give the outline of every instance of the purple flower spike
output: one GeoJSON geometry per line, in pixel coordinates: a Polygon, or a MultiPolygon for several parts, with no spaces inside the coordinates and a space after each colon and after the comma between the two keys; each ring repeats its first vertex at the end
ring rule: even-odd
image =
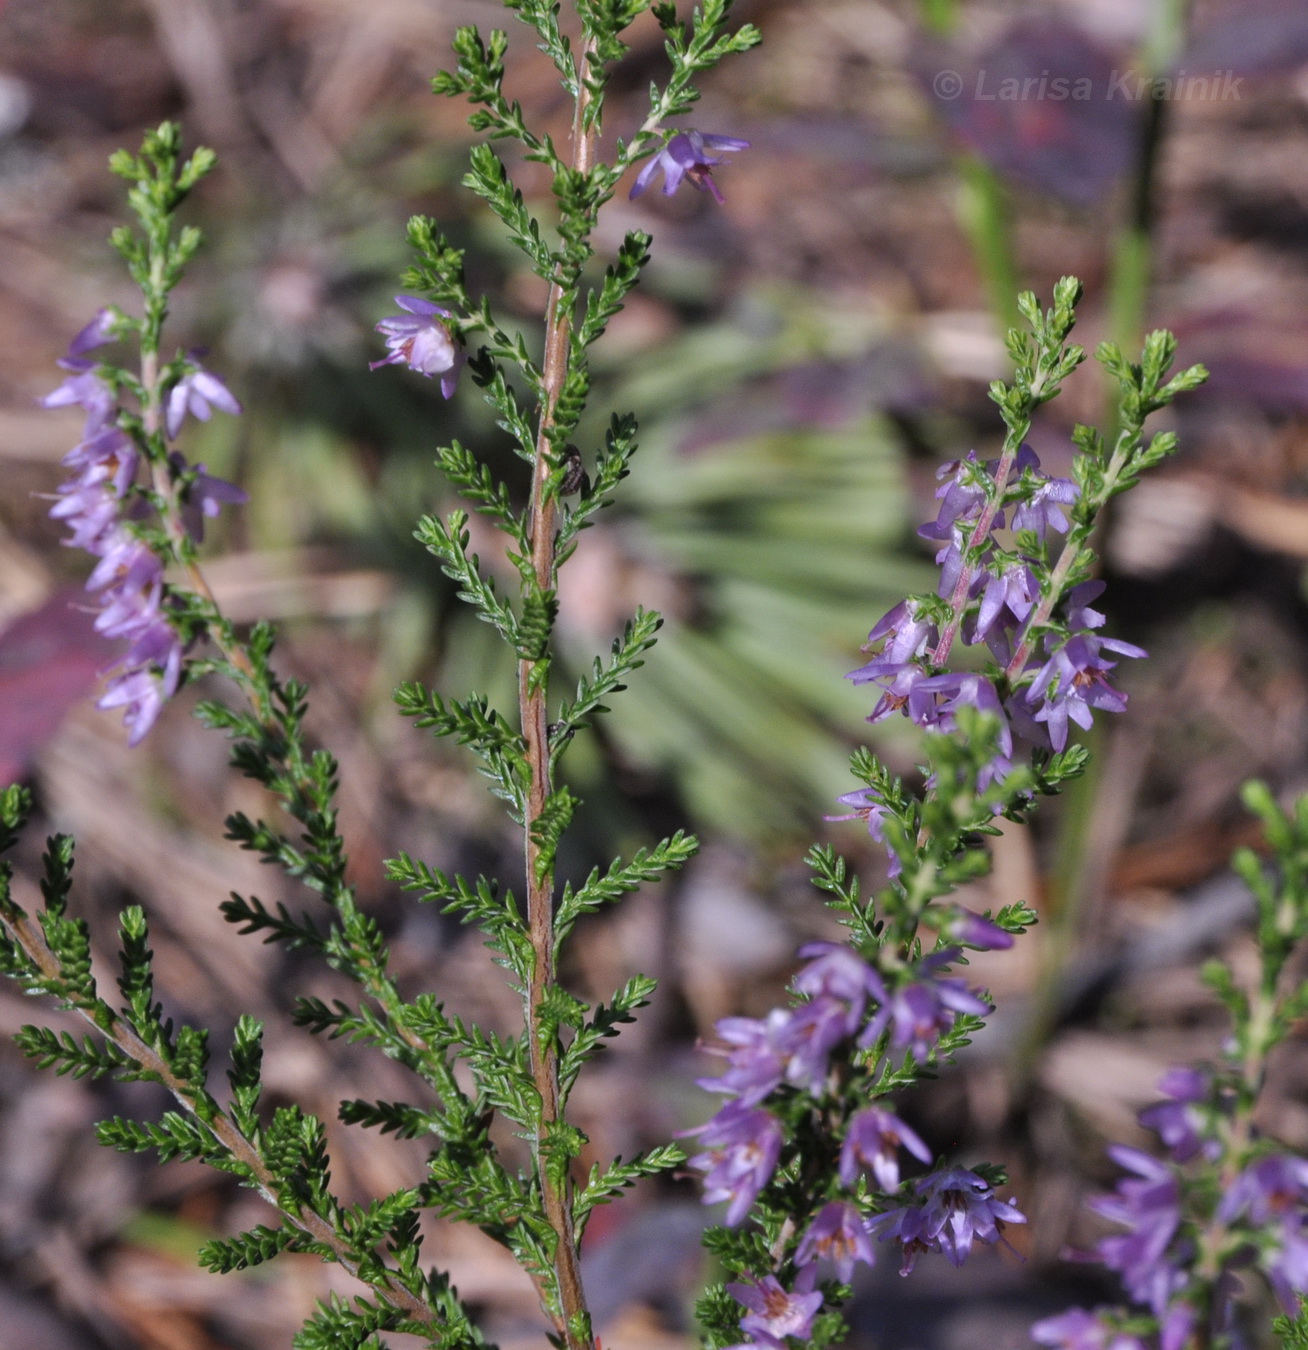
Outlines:
{"type": "Polygon", "coordinates": [[[852,1118],[841,1150],[839,1175],[842,1185],[851,1189],[856,1182],[860,1169],[865,1167],[871,1170],[881,1190],[890,1194],[898,1189],[900,1182],[898,1149],[902,1146],[927,1165],[931,1163],[933,1155],[918,1135],[892,1113],[877,1107],[869,1107],[860,1111],[852,1118]]]}
{"type": "Polygon", "coordinates": [[[217,376],[197,366],[177,382],[167,396],[165,408],[165,429],[170,439],[177,437],[187,413],[202,421],[208,421],[214,408],[236,416],[243,411],[242,406],[217,376]]]}
{"type": "Polygon", "coordinates": [[[77,333],[69,344],[66,355],[70,358],[80,358],[90,351],[107,344],[114,339],[115,318],[113,312],[107,308],[101,308],[94,318],[77,333]]]}
{"type": "Polygon", "coordinates": [[[735,152],[749,148],[750,142],[736,138],[691,130],[676,134],[652,157],[642,170],[629,194],[632,200],[647,190],[658,171],[662,171],[664,176],[663,195],[672,195],[684,178],[701,191],[707,190],[720,205],[724,200],[713,179],[711,170],[724,162],[720,152],[735,152]]]}
{"type": "Polygon", "coordinates": [[[734,1227],[744,1219],[758,1194],[771,1178],[777,1164],[784,1135],[781,1122],[767,1111],[732,1101],[702,1126],[681,1133],[681,1137],[701,1135],[707,1151],[689,1160],[688,1166],[705,1172],[703,1204],[730,1200],[725,1226],[734,1227]]]}
{"type": "Polygon", "coordinates": [[[855,1263],[861,1261],[871,1267],[875,1262],[875,1252],[865,1223],[856,1208],[848,1203],[833,1201],[824,1206],[802,1240],[795,1256],[796,1265],[806,1266],[822,1258],[833,1260],[840,1281],[847,1284],[851,1281],[855,1263]]]}
{"type": "Polygon", "coordinates": [[[997,1199],[988,1183],[976,1173],[960,1168],[949,1168],[922,1178],[916,1185],[917,1193],[927,1197],[922,1209],[924,1237],[937,1245],[952,1265],[962,1266],[975,1240],[991,1243],[1003,1241],[1002,1226],[1006,1223],[1026,1223],[1026,1218],[1011,1204],[997,1199]]]}
{"type": "Polygon", "coordinates": [[[1114,1327],[1102,1316],[1107,1310],[1088,1311],[1078,1307],[1036,1323],[1031,1328],[1032,1339],[1054,1350],[1148,1350],[1147,1343],[1139,1337],[1114,1327]]]}
{"type": "Polygon", "coordinates": [[[749,1311],[741,1320],[741,1328],[758,1344],[773,1350],[783,1350],[787,1336],[806,1341],[811,1336],[814,1317],[822,1305],[823,1297],[820,1291],[791,1293],[786,1291],[774,1276],[769,1275],[752,1283],[729,1283],[726,1287],[728,1292],[749,1311]]]}
{"type": "Polygon", "coordinates": [[[448,310],[421,297],[398,295],[394,301],[406,314],[384,318],[375,326],[376,330],[384,334],[390,355],[368,366],[374,370],[385,365],[402,364],[428,378],[441,375],[440,390],[447,399],[453,395],[463,361],[461,352],[441,318],[450,318],[448,310]]]}

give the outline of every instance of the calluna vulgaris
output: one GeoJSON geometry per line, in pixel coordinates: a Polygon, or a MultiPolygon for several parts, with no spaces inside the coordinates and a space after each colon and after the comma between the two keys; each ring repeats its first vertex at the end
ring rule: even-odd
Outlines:
{"type": "MultiPolygon", "coordinates": [[[[241,1016],[230,1036],[228,1090],[211,1083],[207,1030],[166,1021],[153,995],[145,914],[122,912],[120,998],[111,1005],[92,979],[88,927],[69,913],[73,842],[49,840],[41,912],[31,916],[0,891],[0,965],[26,989],[81,1012],[93,1030],[84,1040],[29,1026],[18,1038],[25,1052],[59,1071],[161,1082],[179,1107],[156,1122],[114,1118],[97,1127],[105,1145],[203,1161],[258,1191],[280,1222],[206,1244],[202,1264],[229,1272],[293,1249],[341,1263],[365,1292],[321,1306],[295,1341],[306,1350],[380,1346],[385,1331],[415,1333],[443,1350],[484,1341],[449,1280],[421,1262],[422,1211],[476,1225],[511,1251],[535,1283],[555,1346],[594,1347],[577,1250],[590,1214],[643,1178],[689,1166],[726,1216],[705,1238],[721,1274],[698,1303],[706,1346],[836,1342],[854,1268],[893,1245],[904,1273],[927,1251],[957,1263],[1026,1219],[998,1167],[935,1158],[891,1100],[959,1051],[992,1008],[964,976],[965,950],[1008,948],[1036,917],[1021,901],[982,916],[950,898],[989,867],[984,842],[1000,818],[1020,820],[1086,765],[1069,729],[1125,707],[1115,666],[1144,652],[1104,634],[1091,540],[1103,507],[1176,448],[1170,431],[1145,439],[1145,419],[1204,378],[1197,367],[1172,376],[1173,338],[1152,333],[1137,365],[1107,344],[1097,354],[1120,392],[1113,436],[1078,426],[1070,478],[1049,477],[1026,441],[1033,417],[1084,359],[1070,337],[1080,286],[1063,278],[1046,312],[1027,294],[1008,344],[1015,376],[990,388],[1007,431],[996,460],[971,453],[941,470],[938,514],[918,532],[938,546],[939,589],[906,599],[873,625],[855,683],[869,686],[870,722],[903,715],[925,731],[921,786],[906,785],[864,748],[852,757],[859,786],[840,801],[886,850],[885,883],[866,893],[830,846],[811,851],[815,881],[848,931],[845,942],[807,945],[786,1007],[718,1023],[723,1070],[701,1084],[726,1100],[706,1122],[649,1154],[576,1170],[587,1140],[568,1118],[569,1094],[586,1063],[647,1000],[654,982],[640,975],[593,1008],[558,981],[559,954],[578,920],[685,862],[696,845],[681,833],[560,891],[553,880],[556,849],[578,803],[557,772],[574,731],[597,715],[654,643],[659,616],[641,610],[570,698],[554,698],[550,680],[558,571],[628,471],[637,429],[630,414],[613,415],[603,445],[584,455],[573,444],[590,389],[587,354],[641,275],[652,240],[632,230],[605,263],[594,246],[599,211],[640,163],[628,195],[689,184],[722,200],[714,174],[749,142],[671,124],[694,106],[698,75],[758,41],[753,28],[727,29],[729,0],[707,0],[688,18],[649,0],[575,0],[580,38],[568,38],[550,0],[510,0],[555,68],[575,112],[566,155],[503,92],[506,34],[458,30],[455,69],[434,79],[436,93],[468,99],[478,133],[465,184],[483,198],[549,291],[539,356],[465,284],[461,253],[423,216],[408,226],[415,257],[374,367],[402,365],[453,393],[464,365],[526,462],[522,483],[508,483],[457,442],[438,452],[449,482],[504,534],[518,594],[505,599],[470,552],[466,513],[419,520],[416,533],[516,656],[520,697],[513,713],[410,684],[396,694],[401,714],[471,747],[524,837],[523,901],[493,881],[452,876],[404,855],[387,864],[392,880],[479,926],[523,999],[523,1032],[507,1037],[462,1022],[429,993],[401,996],[377,925],[355,904],[334,805],[336,762],[303,734],[306,689],[276,674],[268,625],[241,632],[220,612],[197,559],[205,520],[245,497],[178,449],[188,419],[242,412],[234,393],[190,351],[165,357],[162,333],[170,296],[201,240],[175,213],[214,161],[204,149],[182,162],[179,130],[167,124],[113,161],[140,227],[112,235],[143,295],[140,314],[103,309],[72,340],[46,407],[80,406],[87,422],[51,511],[96,561],[88,581],[101,633],[121,646],[99,706],[122,709],[131,744],[141,741],[183,681],[226,675],[241,701],[199,703],[200,719],[231,737],[233,763],[281,801],[281,823],[229,816],[228,837],[302,881],[327,908],[307,915],[235,895],[222,910],[242,930],[315,952],[358,986],[355,1005],[300,998],[294,1017],[310,1030],[372,1043],[415,1075],[416,1103],[343,1101],[344,1122],[432,1140],[429,1168],[406,1189],[348,1208],[332,1194],[322,1123],[295,1106],[261,1105],[259,1023],[241,1016]],[[640,126],[622,127],[610,159],[600,157],[606,86],[628,27],[648,8],[663,31],[669,67],[640,126]],[[552,174],[552,216],[535,216],[489,141],[509,140],[552,174]],[[489,1131],[499,1117],[530,1144],[529,1165],[497,1149],[489,1131]],[[129,366],[102,357],[127,346],[138,355],[129,366]]],[[[1251,852],[1236,859],[1259,904],[1260,986],[1247,992],[1218,964],[1206,974],[1232,1014],[1233,1034],[1220,1064],[1172,1071],[1143,1119],[1165,1152],[1111,1151],[1128,1175],[1094,1208],[1124,1231],[1101,1240],[1096,1258],[1121,1276],[1129,1305],[1070,1311],[1037,1324],[1036,1341],[1068,1350],[1235,1343],[1237,1271],[1262,1271],[1289,1315],[1308,1286],[1308,1167],[1251,1126],[1268,1054],[1308,1008],[1308,991],[1281,979],[1291,948],[1308,930],[1308,804],[1288,814],[1257,784],[1247,790],[1279,862],[1274,878],[1251,852]]],[[[30,806],[19,787],[3,794],[0,844],[11,847],[30,806]]]]}

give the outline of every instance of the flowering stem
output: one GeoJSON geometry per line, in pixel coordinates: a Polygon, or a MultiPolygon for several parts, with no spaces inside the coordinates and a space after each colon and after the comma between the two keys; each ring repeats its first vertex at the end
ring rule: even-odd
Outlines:
{"type": "MultiPolygon", "coordinates": [[[[554,1266],[559,1310],[553,1319],[569,1350],[591,1350],[593,1342],[580,1276],[578,1245],[573,1220],[571,1183],[567,1175],[554,1175],[544,1151],[550,1129],[561,1119],[557,1031],[543,1021],[542,1012],[549,990],[556,984],[553,867],[539,865],[541,849],[536,830],[553,789],[548,728],[547,681],[539,667],[547,658],[519,660],[519,706],[530,776],[524,824],[528,925],[533,954],[532,976],[526,999],[526,1018],[532,1077],[541,1102],[535,1145],[537,1172],[547,1219],[555,1235],[554,1266]]],[[[552,463],[550,432],[559,398],[571,367],[574,286],[554,281],[548,299],[541,400],[530,506],[531,556],[537,587],[545,594],[555,585],[557,493],[551,489],[552,463]]],[[[592,96],[585,77],[595,45],[591,38],[579,49],[577,93],[573,129],[573,169],[583,175],[592,169],[597,131],[587,126],[586,111],[592,96]]]]}

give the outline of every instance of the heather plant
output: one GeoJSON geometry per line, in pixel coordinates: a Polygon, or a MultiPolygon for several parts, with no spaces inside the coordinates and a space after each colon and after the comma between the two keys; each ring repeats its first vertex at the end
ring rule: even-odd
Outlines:
{"type": "Polygon", "coordinates": [[[1301,1344],[1305,1331],[1301,1300],[1308,1288],[1308,1162],[1258,1127],[1269,1059],[1308,1010],[1308,983],[1294,974],[1290,958],[1308,932],[1308,797],[1283,810],[1265,784],[1251,781],[1242,791],[1245,804],[1261,823],[1273,860],[1271,868],[1249,847],[1237,851],[1232,864],[1256,899],[1256,978],[1242,981],[1229,964],[1213,959],[1201,972],[1230,1017],[1230,1032],[1214,1064],[1174,1066],[1158,1084],[1164,1100],[1143,1110],[1139,1122],[1158,1137],[1164,1156],[1121,1145],[1109,1148],[1110,1157],[1126,1172],[1112,1193],[1091,1200],[1091,1208],[1123,1230],[1104,1237],[1081,1259],[1096,1260],[1119,1275],[1127,1301],[1090,1310],[1078,1307],[1036,1324],[1032,1335],[1041,1344],[1066,1350],[1143,1350],[1152,1343],[1171,1350],[1193,1345],[1225,1347],[1266,1339],[1251,1319],[1273,1293],[1285,1314],[1273,1327],[1285,1344],[1301,1344]]]}
{"type": "MultiPolygon", "coordinates": [[[[154,998],[145,914],[122,913],[120,1000],[111,1004],[92,977],[89,929],[70,913],[73,842],[49,840],[39,913],[27,914],[4,886],[0,964],[27,989],[82,1013],[93,1032],[83,1039],[27,1027],[22,1049],[58,1071],[158,1082],[178,1104],[157,1122],[114,1118],[98,1128],[107,1146],[203,1161],[259,1191],[280,1222],[207,1243],[201,1261],[218,1272],[244,1268],[290,1249],[340,1263],[367,1292],[322,1306],[296,1340],[304,1349],[380,1346],[384,1332],[414,1332],[434,1347],[481,1345],[483,1335],[445,1276],[422,1265],[423,1215],[472,1223],[509,1250],[535,1283],[555,1346],[594,1347],[578,1249],[590,1215],[640,1180],[688,1165],[727,1214],[705,1239],[719,1266],[698,1307],[709,1347],[836,1341],[854,1266],[895,1245],[906,1273],[926,1250],[957,1263],[1025,1218],[997,1166],[935,1159],[892,1100],[956,1055],[992,1009],[966,978],[966,950],[1009,947],[1036,917],[1020,897],[985,915],[963,908],[954,893],[988,869],[987,837],[1083,771],[1087,756],[1069,732],[1127,704],[1112,672],[1141,649],[1104,634],[1092,539],[1105,505],[1176,448],[1172,432],[1146,436],[1145,421],[1204,378],[1198,367],[1173,375],[1174,339],[1152,333],[1137,364],[1108,343],[1097,354],[1118,391],[1111,437],[1078,426],[1070,478],[1050,477],[1026,442],[1034,418],[1085,358],[1070,340],[1081,287],[1064,277],[1047,311],[1026,293],[1008,343],[1015,374],[990,388],[1006,432],[995,461],[972,452],[942,470],[937,517],[919,532],[938,548],[939,588],[901,601],[870,629],[867,662],[849,677],[871,694],[870,722],[904,715],[924,732],[921,775],[900,780],[866,748],[852,759],[859,786],[840,800],[886,850],[884,883],[865,889],[833,847],[811,851],[815,882],[848,930],[847,941],[805,947],[790,1002],[763,1018],[721,1022],[723,1073],[704,1084],[727,1101],[694,1130],[694,1157],[672,1141],[636,1158],[577,1165],[588,1142],[567,1114],[570,1094],[585,1065],[649,998],[654,982],[636,975],[606,1003],[589,1006],[559,980],[560,956],[578,921],[687,861],[696,845],[682,832],[560,888],[556,852],[579,804],[559,769],[576,732],[600,715],[655,642],[660,617],[644,610],[566,696],[553,669],[558,572],[626,475],[637,442],[634,418],[613,414],[602,446],[578,445],[591,387],[587,355],[640,277],[652,240],[632,230],[606,262],[595,244],[599,212],[637,166],[629,194],[690,187],[721,198],[714,175],[748,146],[735,136],[667,125],[694,105],[696,76],[757,41],[751,27],[728,31],[728,0],[708,0],[686,21],[670,3],[577,0],[578,39],[564,33],[555,4],[511,0],[557,72],[575,112],[566,155],[504,93],[505,34],[458,30],[455,70],[436,77],[434,91],[470,101],[477,145],[466,178],[549,289],[539,335],[508,328],[465,281],[462,253],[426,217],[409,222],[415,259],[373,367],[401,366],[452,394],[466,367],[526,467],[501,480],[484,457],[456,442],[437,452],[446,479],[500,533],[517,593],[506,596],[473,551],[466,511],[419,520],[416,533],[518,663],[516,709],[408,683],[396,695],[401,714],[468,747],[523,836],[522,886],[446,874],[404,854],[387,865],[394,883],[478,927],[522,999],[522,1030],[513,1036],[465,1022],[429,990],[407,998],[391,973],[383,934],[354,898],[335,810],[336,761],[304,734],[307,689],[277,674],[270,626],[241,631],[221,613],[199,564],[204,522],[243,497],[177,448],[189,419],[242,411],[232,391],[190,351],[165,356],[162,333],[170,296],[201,240],[175,216],[214,159],[203,150],[183,161],[178,129],[168,124],[113,160],[140,226],[112,236],[142,292],[141,314],[104,310],[73,339],[48,406],[81,406],[88,422],[52,511],[96,560],[89,582],[99,631],[125,645],[99,703],[123,710],[130,742],[140,742],[183,681],[225,676],[241,698],[198,704],[201,720],[231,738],[233,763],[281,804],[273,819],[227,818],[228,837],[308,887],[325,907],[306,913],[234,895],[222,910],[241,930],[315,954],[357,986],[353,1002],[299,998],[294,1019],[309,1031],[373,1045],[414,1074],[416,1102],[343,1101],[343,1122],[432,1142],[427,1170],[407,1188],[356,1206],[333,1193],[323,1124],[301,1108],[261,1103],[259,1024],[243,1016],[230,1034],[226,1091],[209,1074],[208,1030],[171,1022],[154,998]],[[670,67],[642,123],[600,153],[606,84],[628,27],[648,8],[663,32],[670,67]],[[535,215],[494,141],[549,171],[552,212],[535,215]],[[134,365],[99,359],[111,344],[135,345],[134,365]]],[[[1244,1235],[1281,1193],[1269,1172],[1220,1223],[1244,1235]]],[[[1285,1235],[1263,1250],[1285,1289],[1300,1291],[1296,1249],[1285,1235]]],[[[1242,1249],[1217,1243],[1192,1278],[1214,1288],[1242,1249]]],[[[30,805],[15,787],[3,796],[1,844],[11,847],[30,805]]],[[[1225,1158],[1242,1178],[1261,1165],[1246,1139],[1225,1158]]],[[[1281,1006],[1249,1003],[1244,1025],[1262,1025],[1281,1006]]],[[[1183,1087],[1178,1108],[1202,1112],[1183,1087]]]]}
{"type": "MultiPolygon", "coordinates": [[[[180,1107],[157,1122],[105,1121],[98,1137],[111,1147],[200,1160],[259,1190],[282,1222],[208,1244],[200,1260],[219,1272],[253,1265],[285,1250],[312,1251],[356,1274],[369,1293],[323,1307],[298,1338],[303,1347],[377,1345],[381,1331],[410,1331],[441,1347],[481,1343],[481,1335],[445,1277],[420,1265],[422,1212],[476,1224],[511,1251],[536,1284],[554,1343],[577,1350],[595,1344],[579,1276],[578,1245],[591,1213],[643,1177],[667,1171],[685,1158],[677,1144],[573,1174],[586,1139],[567,1117],[567,1101],[581,1069],[649,997],[653,982],[639,975],[595,1008],[568,993],[556,975],[561,948],[579,919],[685,862],[696,846],[681,832],[556,892],[554,857],[577,802],[556,771],[576,731],[602,712],[654,640],[660,616],[640,611],[568,698],[550,686],[558,570],[625,475],[637,440],[634,419],[615,414],[600,448],[573,445],[590,386],[588,355],[647,264],[650,236],[631,230],[605,263],[593,243],[599,213],[628,172],[649,161],[629,191],[638,196],[659,172],[668,194],[682,184],[719,196],[712,174],[744,140],[667,125],[694,106],[699,75],[758,40],[752,27],[728,30],[729,0],[710,0],[684,20],[670,3],[588,0],[574,6],[579,38],[563,31],[557,4],[518,0],[510,6],[556,69],[574,112],[567,151],[526,125],[522,108],[504,93],[506,33],[457,30],[455,70],[436,76],[433,92],[472,103],[471,127],[488,138],[473,150],[465,184],[484,200],[549,289],[540,335],[510,331],[465,283],[461,255],[428,218],[409,222],[415,261],[396,315],[377,324],[389,353],[374,365],[400,364],[452,391],[465,362],[526,467],[522,481],[504,482],[458,442],[438,452],[448,481],[503,534],[518,593],[506,598],[471,551],[467,512],[420,520],[416,533],[518,661],[519,706],[508,716],[477,695],[457,701],[413,683],[397,693],[401,713],[470,747],[524,835],[524,886],[518,895],[495,880],[456,878],[402,855],[388,869],[397,884],[479,926],[523,1000],[523,1032],[507,1037],[461,1021],[428,992],[407,1001],[391,975],[382,931],[356,904],[336,815],[337,763],[304,736],[307,690],[276,673],[269,625],[241,633],[222,615],[197,561],[204,520],[243,495],[174,448],[188,418],[241,412],[235,396],[188,351],[165,358],[161,338],[170,298],[201,238],[175,214],[215,159],[202,149],[183,162],[178,128],[167,124],[112,160],[140,226],[112,236],[143,296],[140,315],[105,309],[69,344],[66,379],[44,402],[86,411],[86,434],[64,461],[75,473],[52,510],[97,562],[87,586],[100,605],[95,627],[126,644],[100,706],[123,709],[131,743],[145,737],[182,681],[218,674],[236,683],[243,703],[200,702],[200,719],[232,738],[232,762],[280,802],[280,819],[228,818],[227,836],[315,891],[327,910],[303,915],[242,895],[225,902],[224,915],[245,931],[315,952],[358,985],[357,1004],[301,998],[295,1020],[312,1031],[372,1043],[416,1075],[421,1104],[351,1101],[340,1106],[345,1122],[436,1141],[429,1171],[411,1187],[355,1208],[333,1195],[322,1123],[295,1106],[260,1109],[260,1025],[243,1017],[232,1034],[226,1100],[211,1091],[207,1029],[172,1024],[154,998],[145,914],[133,907],[122,913],[120,1007],[104,999],[92,974],[88,926],[68,913],[73,842],[53,837],[47,850],[43,910],[28,916],[4,889],[2,967],[33,993],[45,993],[83,1014],[98,1034],[83,1041],[32,1028],[19,1039],[33,1057],[62,1071],[160,1082],[180,1107]],[[629,26],[648,10],[663,32],[669,65],[643,120],[600,156],[605,90],[629,26]],[[501,141],[550,173],[552,215],[534,215],[492,143],[501,141]],[[530,1167],[494,1146],[491,1130],[501,1120],[530,1146],[530,1167]],[[91,357],[118,341],[137,346],[135,367],[91,357]]],[[[4,795],[4,843],[11,844],[30,803],[17,787],[4,795]]]]}
{"type": "Polygon", "coordinates": [[[1004,1243],[1004,1226],[1026,1222],[995,1165],[938,1160],[891,1107],[891,1100],[953,1058],[993,1010],[987,996],[953,971],[966,965],[965,951],[1007,948],[1037,917],[1021,899],[979,915],[952,898],[959,886],[985,875],[990,863],[985,841],[1001,818],[1018,821],[1085,768],[1087,752],[1069,741],[1070,724],[1089,728],[1095,711],[1122,712],[1127,697],[1110,682],[1118,657],[1143,658],[1140,647],[1102,635],[1092,536],[1103,507],[1177,447],[1173,432],[1145,437],[1145,419],[1205,378],[1199,366],[1172,375],[1175,342],[1165,331],[1150,334],[1138,365],[1105,343],[1097,356],[1117,385],[1116,433],[1111,440],[1078,425],[1071,478],[1049,477],[1026,441],[1034,416],[1081,364],[1085,352],[1069,342],[1081,286],[1064,277],[1045,311],[1028,292],[1017,303],[1029,331],[1009,331],[1015,377],[990,389],[1007,431],[997,460],[984,461],[974,452],[940,470],[939,513],[918,534],[938,545],[939,587],[895,605],[868,633],[869,661],[848,677],[875,692],[870,723],[903,715],[926,732],[920,785],[898,779],[867,749],[856,750],[851,768],[863,785],[840,800],[886,850],[886,884],[867,893],[834,848],[818,845],[808,856],[815,882],[849,932],[846,941],[802,948],[791,1003],[759,1019],[727,1018],[718,1027],[727,1069],[701,1085],[728,1098],[720,1111],[694,1131],[704,1149],[689,1162],[704,1175],[707,1201],[729,1201],[725,1224],[706,1238],[728,1278],[706,1291],[699,1313],[714,1348],[738,1343],[742,1329],[752,1343],[779,1348],[790,1336],[828,1345],[844,1332],[840,1312],[856,1262],[874,1263],[878,1243],[898,1247],[903,1274],[928,1250],[960,1265],[977,1243],[1004,1243]],[[900,1173],[906,1152],[929,1167],[910,1180],[900,1173]]]}

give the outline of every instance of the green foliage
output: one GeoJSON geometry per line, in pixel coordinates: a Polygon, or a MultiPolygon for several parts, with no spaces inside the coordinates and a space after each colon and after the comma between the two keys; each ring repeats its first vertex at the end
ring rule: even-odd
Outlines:
{"type": "Polygon", "coordinates": [[[15,1042],[26,1057],[34,1060],[39,1068],[53,1068],[58,1075],[70,1074],[76,1080],[89,1075],[94,1078],[110,1072],[117,1074],[126,1069],[132,1077],[133,1061],[110,1043],[98,1042],[88,1035],[78,1039],[68,1032],[57,1033],[49,1028],[26,1025],[15,1036],[15,1042]]]}
{"type": "Polygon", "coordinates": [[[271,1229],[261,1224],[232,1238],[217,1238],[206,1242],[200,1251],[198,1259],[201,1266],[217,1273],[227,1273],[261,1264],[286,1250],[293,1250],[298,1236],[294,1229],[287,1228],[271,1229]]]}
{"type": "Polygon", "coordinates": [[[681,867],[699,848],[696,840],[679,831],[673,837],[662,841],[651,850],[639,849],[628,863],[617,859],[602,877],[595,868],[583,884],[574,892],[570,884],[565,885],[555,920],[556,948],[560,948],[581,915],[617,901],[624,895],[633,892],[643,884],[656,880],[666,871],[681,867]]]}
{"type": "MultiPolygon", "coordinates": [[[[178,514],[195,499],[196,473],[171,464],[159,409],[196,367],[190,353],[160,351],[170,296],[201,237],[178,223],[175,212],[215,161],[204,149],[183,160],[180,131],[170,123],[147,135],[139,153],[114,155],[140,230],[118,229],[112,239],[142,291],[142,317],[112,312],[113,335],[138,339],[139,371],[103,366],[105,382],[140,402],[120,423],[152,463],[151,485],[137,492],[158,514],[132,527],[145,545],[195,584],[167,587],[168,618],[188,650],[187,678],[218,674],[236,685],[245,706],[201,701],[197,716],[229,739],[231,763],[272,797],[266,815],[231,814],[227,837],[315,895],[313,913],[233,893],[220,909],[241,931],[309,953],[352,981],[351,999],[299,997],[293,1019],[311,1032],[373,1045],[413,1072],[423,1088],[421,1103],[351,1100],[339,1104],[341,1121],[435,1144],[424,1183],[352,1209],[335,1198],[323,1123],[296,1105],[264,1102],[261,1023],[242,1015],[231,1033],[224,1102],[209,1091],[210,1030],[172,1022],[156,998],[146,914],[131,905],[120,916],[119,1008],[102,999],[92,976],[89,929],[71,913],[73,841],[56,835],[47,846],[40,913],[28,918],[0,870],[0,969],[83,1014],[94,1030],[82,1038],[31,1026],[19,1036],[25,1054],[60,1073],[156,1080],[177,1104],[154,1122],[115,1117],[96,1127],[106,1147],[207,1163],[258,1190],[283,1221],[207,1242],[200,1261],[215,1272],[245,1269],[291,1249],[341,1263],[369,1292],[323,1304],[295,1341],[302,1350],[380,1349],[385,1332],[416,1334],[443,1350],[481,1345],[481,1337],[445,1276],[420,1267],[420,1210],[473,1222],[507,1246],[536,1281],[558,1337],[575,1350],[592,1345],[588,1313],[574,1304],[564,1266],[577,1258],[566,1216],[583,1225],[594,1208],[685,1157],[675,1145],[594,1169],[574,1195],[571,1168],[587,1141],[565,1114],[580,1068],[647,1001],[654,982],[634,975],[608,1004],[591,1008],[560,983],[554,962],[577,920],[684,863],[695,844],[681,832],[556,895],[554,861],[579,799],[552,775],[577,731],[606,709],[653,643],[660,617],[638,610],[606,659],[585,657],[573,700],[554,700],[558,569],[629,470],[636,419],[617,413],[593,455],[581,447],[593,384],[588,353],[625,302],[648,260],[650,236],[636,230],[592,270],[598,214],[624,173],[665,142],[663,120],[691,106],[696,75],[757,40],[753,30],[727,31],[727,0],[707,0],[686,26],[660,11],[672,69],[645,122],[608,163],[596,154],[610,67],[628,51],[623,35],[648,0],[576,0],[582,40],[566,36],[553,0],[511,0],[575,101],[574,150],[567,161],[503,91],[507,35],[463,26],[454,36],[455,68],[432,82],[437,93],[466,97],[486,142],[473,149],[466,178],[534,273],[551,284],[542,365],[532,358],[533,339],[500,321],[489,298],[469,294],[461,251],[426,217],[408,224],[416,261],[406,285],[446,308],[449,336],[467,352],[470,373],[531,471],[531,503],[474,451],[455,441],[437,454],[454,489],[504,533],[517,594],[504,594],[472,549],[467,511],[420,520],[416,531],[475,614],[494,629],[521,669],[516,720],[477,695],[454,700],[412,683],[396,695],[402,714],[470,748],[530,842],[526,916],[509,888],[480,877],[470,882],[404,856],[387,865],[391,879],[479,927],[525,1000],[523,1033],[503,1036],[461,1021],[429,993],[400,997],[381,926],[357,904],[337,815],[338,762],[306,736],[307,689],[275,672],[270,626],[239,634],[197,575],[198,554],[178,514]],[[495,140],[511,140],[549,171],[550,196],[542,206],[524,196],[495,140]],[[534,1150],[530,1170],[514,1176],[499,1158],[490,1131],[498,1116],[516,1127],[534,1150]]],[[[12,846],[31,802],[17,788],[0,795],[0,849],[12,846]]]]}

